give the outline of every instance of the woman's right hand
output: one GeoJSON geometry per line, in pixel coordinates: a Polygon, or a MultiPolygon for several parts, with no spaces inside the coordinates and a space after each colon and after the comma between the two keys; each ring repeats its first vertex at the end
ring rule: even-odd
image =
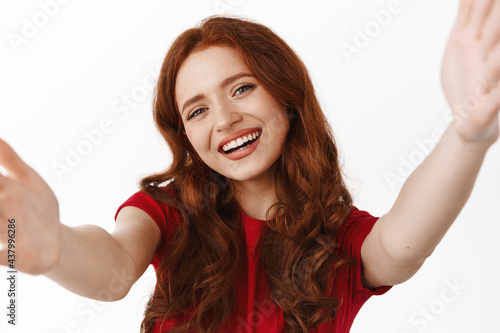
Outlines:
{"type": "Polygon", "coordinates": [[[44,273],[52,268],[58,263],[60,256],[60,233],[61,227],[58,202],[53,192],[40,175],[24,162],[6,142],[0,139],[0,165],[7,171],[7,175],[0,174],[0,245],[0,265],[9,266],[13,265],[13,269],[26,273],[35,275],[44,273]]]}

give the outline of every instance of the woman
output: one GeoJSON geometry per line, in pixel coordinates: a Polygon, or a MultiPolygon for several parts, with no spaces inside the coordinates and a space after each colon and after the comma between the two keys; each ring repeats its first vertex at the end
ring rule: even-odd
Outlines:
{"type": "MultiPolygon", "coordinates": [[[[500,1],[463,1],[443,60],[442,83],[448,102],[454,111],[454,120],[435,149],[408,179],[392,209],[379,219],[355,208],[341,178],[333,136],[319,106],[306,70],[292,50],[278,37],[261,25],[225,18],[208,19],[200,29],[188,30],[175,41],[163,64],[156,97],[155,122],[171,149],[174,159],[169,171],[142,179],[141,190],[117,209],[115,230],[110,234],[99,228],[90,226],[71,228],[59,223],[57,200],[42,179],[31,169],[2,140],[0,148],[0,162],[10,175],[0,178],[2,225],[12,216],[24,223],[17,242],[17,269],[32,274],[44,274],[68,289],[83,296],[108,301],[122,298],[151,262],[157,270],[157,286],[147,308],[142,330],[147,332],[168,330],[172,332],[198,329],[206,331],[278,331],[303,332],[315,328],[320,332],[348,332],[357,311],[371,295],[385,293],[391,286],[404,282],[415,274],[440,241],[464,205],[488,148],[498,139],[499,75],[500,1]],[[481,98],[473,105],[464,103],[482,85],[481,98]],[[120,283],[111,283],[118,272],[120,283]]],[[[2,252],[1,263],[7,265],[6,254],[2,252]]],[[[2,235],[5,243],[7,226],[3,226],[2,235]]]]}

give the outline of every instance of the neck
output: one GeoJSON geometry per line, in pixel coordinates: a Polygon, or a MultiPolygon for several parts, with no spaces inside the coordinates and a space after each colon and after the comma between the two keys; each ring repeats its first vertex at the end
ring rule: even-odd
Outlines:
{"type": "MultiPolygon", "coordinates": [[[[266,212],[273,203],[278,202],[274,185],[274,168],[273,172],[269,172],[264,176],[258,179],[254,179],[243,181],[235,181],[233,180],[236,191],[236,199],[240,207],[247,216],[257,219],[264,220],[266,219],[266,212]]],[[[272,219],[277,215],[277,207],[273,207],[268,218],[272,219]]]]}

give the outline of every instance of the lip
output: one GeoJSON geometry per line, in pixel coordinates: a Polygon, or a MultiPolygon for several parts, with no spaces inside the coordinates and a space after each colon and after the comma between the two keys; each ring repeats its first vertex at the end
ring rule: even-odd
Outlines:
{"type": "Polygon", "coordinates": [[[240,137],[247,135],[256,131],[257,131],[261,132],[262,128],[251,128],[249,129],[245,129],[239,130],[232,134],[227,136],[221,140],[221,141],[218,146],[218,151],[224,153],[222,147],[226,144],[240,137]]]}
{"type": "Polygon", "coordinates": [[[253,153],[257,148],[260,142],[260,138],[262,137],[262,132],[257,139],[251,145],[247,146],[241,150],[239,150],[227,155],[221,148],[220,153],[230,160],[238,160],[243,158],[253,153]]]}

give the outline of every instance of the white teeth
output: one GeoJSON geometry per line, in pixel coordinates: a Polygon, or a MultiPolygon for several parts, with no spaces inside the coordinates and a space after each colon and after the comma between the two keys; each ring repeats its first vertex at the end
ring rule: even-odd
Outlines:
{"type": "Polygon", "coordinates": [[[232,141],[228,143],[222,147],[224,151],[226,151],[237,147],[251,140],[252,140],[256,139],[259,135],[259,132],[257,131],[253,133],[242,137],[232,141]]]}

